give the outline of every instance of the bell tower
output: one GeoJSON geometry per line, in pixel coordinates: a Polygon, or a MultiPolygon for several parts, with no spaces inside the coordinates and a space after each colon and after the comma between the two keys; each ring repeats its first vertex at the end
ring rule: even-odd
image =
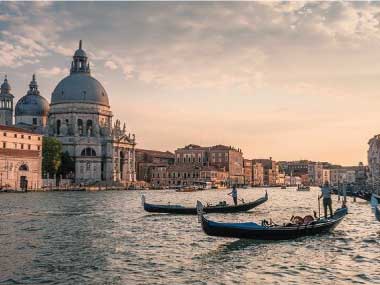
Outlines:
{"type": "Polygon", "coordinates": [[[0,125],[6,125],[8,126],[13,125],[13,100],[14,96],[10,93],[11,89],[7,79],[7,76],[5,75],[4,81],[2,85],[1,84],[0,97],[0,125]]]}

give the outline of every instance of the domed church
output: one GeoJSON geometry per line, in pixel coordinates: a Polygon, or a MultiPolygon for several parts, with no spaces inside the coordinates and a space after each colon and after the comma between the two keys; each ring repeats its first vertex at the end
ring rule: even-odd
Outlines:
{"type": "Polygon", "coordinates": [[[11,93],[11,87],[6,76],[2,85],[1,84],[0,99],[0,125],[15,126],[39,134],[43,134],[45,130],[49,108],[49,103],[44,97],[40,95],[35,75],[33,75],[32,80],[29,85],[29,89],[26,95],[19,99],[20,100],[16,103],[15,112],[15,124],[13,124],[13,101],[14,97],[11,93]]]}
{"type": "Polygon", "coordinates": [[[103,181],[108,182],[118,182],[125,185],[136,180],[135,165],[135,135],[126,134],[125,123],[122,128],[120,121],[112,122],[113,115],[110,107],[107,93],[101,83],[91,76],[90,66],[86,52],[82,48],[82,41],[79,41],[79,47],[74,54],[69,75],[60,81],[52,93],[47,122],[47,135],[56,137],[63,144],[63,150],[68,152],[75,161],[75,183],[91,184],[103,181]]]}

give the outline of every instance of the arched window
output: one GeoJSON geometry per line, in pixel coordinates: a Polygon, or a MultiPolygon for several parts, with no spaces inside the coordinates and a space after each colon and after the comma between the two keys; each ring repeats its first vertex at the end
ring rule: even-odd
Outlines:
{"type": "Polygon", "coordinates": [[[123,179],[123,171],[124,167],[125,155],[122,150],[121,152],[120,150],[120,160],[119,164],[120,170],[120,178],[123,179]]]}
{"type": "Polygon", "coordinates": [[[95,150],[89,147],[84,149],[83,149],[81,153],[81,156],[96,156],[96,154],[95,150]]]}
{"type": "Polygon", "coordinates": [[[57,135],[60,135],[61,122],[62,121],[58,120],[56,122],[56,131],[57,135]]]}
{"type": "Polygon", "coordinates": [[[87,120],[86,127],[86,134],[90,136],[92,136],[92,132],[93,128],[92,120],[87,120]]]}
{"type": "Polygon", "coordinates": [[[83,136],[83,123],[82,119],[78,119],[77,122],[78,128],[78,132],[80,136],[83,136]]]}
{"type": "Polygon", "coordinates": [[[27,165],[26,164],[23,164],[19,167],[19,171],[28,171],[29,170],[27,165]]]}

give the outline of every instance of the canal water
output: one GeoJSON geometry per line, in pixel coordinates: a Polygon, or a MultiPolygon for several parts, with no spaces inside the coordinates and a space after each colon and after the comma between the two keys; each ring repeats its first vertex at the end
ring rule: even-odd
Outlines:
{"type": "MultiPolygon", "coordinates": [[[[4,194],[0,194],[0,284],[219,284],[380,284],[380,223],[376,222],[367,202],[360,200],[355,203],[349,198],[349,214],[332,234],[298,239],[293,241],[266,242],[210,237],[203,233],[195,216],[180,216],[161,214],[151,214],[144,212],[141,206],[140,196],[144,193],[148,201],[154,203],[176,203],[190,206],[195,204],[197,199],[206,202],[230,201],[227,190],[211,190],[193,193],[177,193],[171,190],[159,191],[130,191],[4,194]]],[[[309,192],[297,192],[295,188],[281,189],[270,188],[268,202],[247,213],[222,215],[218,214],[208,215],[217,221],[256,221],[271,218],[278,223],[286,222],[293,214],[302,215],[311,214],[314,209],[318,212],[318,187],[309,192]]],[[[264,195],[265,189],[239,189],[239,196],[248,202],[264,195]]],[[[337,197],[333,196],[333,207],[338,207],[337,197]]]]}

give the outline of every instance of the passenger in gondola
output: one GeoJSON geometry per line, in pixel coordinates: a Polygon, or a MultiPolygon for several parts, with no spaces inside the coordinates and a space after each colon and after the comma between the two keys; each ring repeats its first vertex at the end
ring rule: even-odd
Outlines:
{"type": "Polygon", "coordinates": [[[231,195],[233,199],[235,207],[237,204],[237,196],[238,198],[237,189],[235,185],[234,185],[232,190],[229,194],[228,192],[228,195],[231,195]]]}
{"type": "Polygon", "coordinates": [[[332,218],[333,214],[332,208],[331,191],[329,185],[329,184],[326,180],[324,184],[324,185],[321,189],[322,193],[321,194],[319,197],[319,199],[323,198],[324,215],[326,219],[327,217],[327,208],[329,208],[330,215],[332,218]]]}

